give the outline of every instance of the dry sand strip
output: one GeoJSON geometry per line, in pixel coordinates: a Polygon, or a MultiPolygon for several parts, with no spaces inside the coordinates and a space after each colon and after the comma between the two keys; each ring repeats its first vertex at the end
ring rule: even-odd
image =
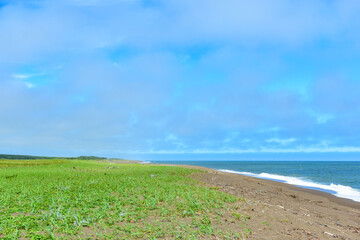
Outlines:
{"type": "MultiPolygon", "coordinates": [[[[194,178],[202,182],[209,187],[216,187],[221,191],[237,196],[246,198],[245,202],[238,211],[244,215],[252,217],[247,220],[247,226],[254,232],[246,239],[253,239],[260,240],[264,239],[277,240],[307,239],[311,240],[338,239],[360,240],[360,203],[351,200],[340,198],[324,192],[314,190],[306,189],[283,183],[250,177],[237,174],[222,172],[198,166],[182,165],[174,165],[164,164],[170,166],[178,166],[203,170],[206,172],[194,175],[194,178]]],[[[223,222],[230,228],[234,230],[240,227],[238,223],[230,222],[223,222]]]]}
{"type": "Polygon", "coordinates": [[[247,223],[248,227],[253,230],[253,234],[250,235],[248,239],[348,239],[360,240],[360,203],[349,200],[339,198],[323,192],[296,187],[288,184],[265,180],[229,173],[220,172],[208,169],[206,173],[196,175],[195,178],[213,187],[219,187],[219,190],[230,194],[243,197],[247,200],[241,210],[243,214],[251,216],[247,223]]]}

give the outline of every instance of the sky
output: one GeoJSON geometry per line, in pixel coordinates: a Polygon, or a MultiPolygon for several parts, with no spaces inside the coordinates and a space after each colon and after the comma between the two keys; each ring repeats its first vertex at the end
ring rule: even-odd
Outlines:
{"type": "Polygon", "coordinates": [[[0,0],[0,153],[64,156],[95,155],[99,156],[140,159],[309,159],[358,159],[360,153],[360,0],[348,0],[150,0],[0,0]]]}

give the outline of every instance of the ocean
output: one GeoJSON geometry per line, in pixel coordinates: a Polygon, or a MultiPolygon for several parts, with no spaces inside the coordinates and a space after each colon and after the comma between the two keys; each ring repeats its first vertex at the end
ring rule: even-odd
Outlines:
{"type": "Polygon", "coordinates": [[[305,188],[317,190],[326,192],[342,198],[345,198],[360,202],[360,161],[224,161],[218,160],[220,161],[151,161],[151,163],[176,164],[181,164],[201,166],[214,169],[221,171],[239,174],[286,183],[305,188]]]}

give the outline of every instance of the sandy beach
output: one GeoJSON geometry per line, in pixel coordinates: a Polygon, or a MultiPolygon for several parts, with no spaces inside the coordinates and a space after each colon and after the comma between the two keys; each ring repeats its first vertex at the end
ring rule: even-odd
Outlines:
{"type": "MultiPolygon", "coordinates": [[[[209,187],[215,187],[219,190],[230,194],[245,198],[241,211],[245,215],[250,217],[247,221],[247,226],[254,232],[246,239],[351,239],[356,240],[360,239],[360,202],[340,198],[324,192],[302,188],[283,183],[260,179],[236,174],[220,172],[202,167],[180,165],[183,167],[200,169],[205,171],[192,176],[209,187]]],[[[235,230],[240,227],[238,223],[224,221],[228,228],[235,230]]]]}

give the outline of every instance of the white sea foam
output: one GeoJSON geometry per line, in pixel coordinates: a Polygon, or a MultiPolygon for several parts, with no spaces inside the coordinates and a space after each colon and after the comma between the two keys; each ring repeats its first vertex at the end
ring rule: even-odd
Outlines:
{"type": "Polygon", "coordinates": [[[263,179],[267,179],[276,181],[280,181],[288,184],[295,185],[301,187],[313,189],[328,192],[336,196],[349,199],[360,202],[360,190],[351,187],[338,184],[333,184],[333,183],[329,185],[313,182],[312,181],[300,178],[271,174],[267,173],[263,173],[257,174],[249,172],[241,172],[223,169],[220,169],[219,171],[238,174],[259,178],[263,179]]]}
{"type": "Polygon", "coordinates": [[[138,163],[142,164],[150,164],[152,162],[148,161],[142,161],[138,163]]]}

